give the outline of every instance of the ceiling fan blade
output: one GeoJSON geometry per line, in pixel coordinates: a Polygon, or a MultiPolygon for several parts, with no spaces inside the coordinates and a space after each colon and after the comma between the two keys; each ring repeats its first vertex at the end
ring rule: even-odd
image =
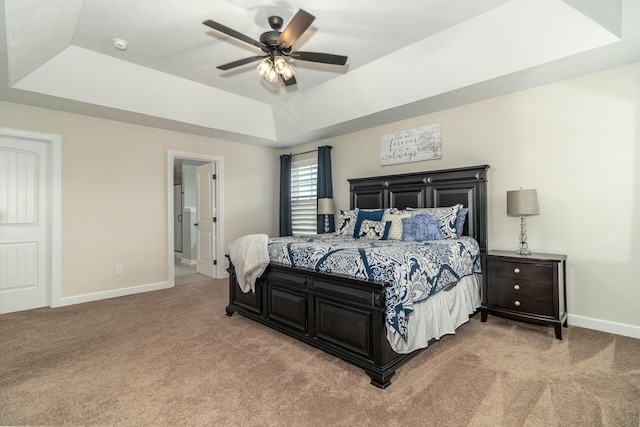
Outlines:
{"type": "Polygon", "coordinates": [[[268,47],[264,44],[237,31],[211,20],[207,20],[203,22],[203,24],[209,26],[209,27],[228,35],[242,41],[253,45],[257,47],[266,52],[269,51],[268,47]]]}
{"type": "Polygon", "coordinates": [[[297,82],[294,76],[291,76],[288,80],[284,80],[285,87],[286,86],[291,86],[297,84],[297,82]]]}
{"type": "Polygon", "coordinates": [[[268,55],[262,55],[260,56],[256,56],[242,59],[225,64],[215,67],[221,70],[227,70],[241,66],[258,60],[266,57],[268,55]]]}
{"type": "Polygon", "coordinates": [[[301,9],[300,9],[293,17],[281,33],[278,39],[278,44],[280,49],[289,49],[295,42],[310,26],[316,17],[301,9]]]}
{"type": "Polygon", "coordinates": [[[345,65],[348,58],[347,56],[313,52],[305,52],[297,51],[295,52],[291,52],[287,55],[294,59],[296,59],[313,62],[323,63],[337,65],[345,65]]]}

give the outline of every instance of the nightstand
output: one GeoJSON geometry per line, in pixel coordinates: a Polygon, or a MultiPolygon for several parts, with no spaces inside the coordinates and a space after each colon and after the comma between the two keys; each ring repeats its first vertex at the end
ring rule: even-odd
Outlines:
{"type": "Polygon", "coordinates": [[[483,293],[481,311],[481,321],[485,322],[489,313],[512,319],[544,325],[554,326],[556,339],[562,340],[562,326],[567,327],[566,291],[566,255],[535,253],[525,256],[520,255],[513,252],[492,250],[482,255],[483,293]]]}

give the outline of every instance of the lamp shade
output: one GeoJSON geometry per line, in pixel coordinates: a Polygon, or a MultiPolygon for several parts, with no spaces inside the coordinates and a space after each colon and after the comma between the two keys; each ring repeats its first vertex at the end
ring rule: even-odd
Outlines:
{"type": "Polygon", "coordinates": [[[317,214],[320,215],[331,215],[335,213],[334,204],[334,202],[332,198],[322,198],[318,199],[318,205],[317,214]]]}
{"type": "Polygon", "coordinates": [[[539,210],[537,194],[537,190],[533,189],[521,190],[507,191],[507,216],[537,215],[539,214],[539,210]]]}

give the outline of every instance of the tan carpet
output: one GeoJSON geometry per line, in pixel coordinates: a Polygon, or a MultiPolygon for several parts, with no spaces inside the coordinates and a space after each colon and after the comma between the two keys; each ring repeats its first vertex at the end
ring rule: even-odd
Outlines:
{"type": "Polygon", "coordinates": [[[226,281],[218,280],[185,285],[171,289],[62,308],[34,310],[0,316],[0,425],[351,425],[518,426],[638,426],[640,422],[640,341],[575,327],[565,330],[565,341],[554,340],[553,330],[492,317],[483,325],[477,316],[454,335],[447,336],[398,370],[389,389],[376,389],[362,370],[238,315],[226,318],[224,310],[227,299],[226,281]]]}

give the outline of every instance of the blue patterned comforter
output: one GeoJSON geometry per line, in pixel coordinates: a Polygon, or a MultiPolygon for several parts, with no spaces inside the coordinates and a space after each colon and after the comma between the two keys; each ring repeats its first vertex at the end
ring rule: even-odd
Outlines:
{"type": "Polygon", "coordinates": [[[390,287],[386,295],[386,319],[389,325],[406,340],[408,316],[413,312],[413,304],[420,302],[464,277],[476,273],[480,273],[480,252],[478,243],[472,238],[465,236],[456,239],[416,242],[408,242],[393,240],[382,241],[331,235],[319,235],[308,237],[288,237],[270,238],[268,248],[270,261],[285,265],[314,270],[319,272],[340,273],[369,280],[389,283],[390,287]]]}

